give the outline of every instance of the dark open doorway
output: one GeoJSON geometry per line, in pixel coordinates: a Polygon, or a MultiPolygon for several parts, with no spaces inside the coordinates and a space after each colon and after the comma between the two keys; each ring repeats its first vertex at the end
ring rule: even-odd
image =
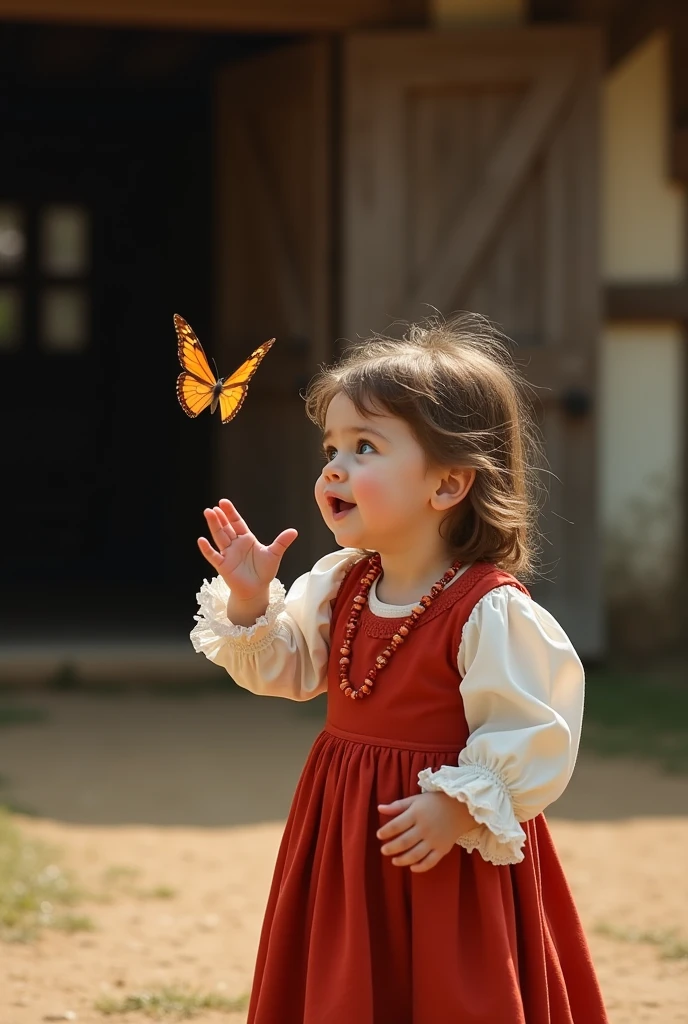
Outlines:
{"type": "Polygon", "coordinates": [[[211,501],[209,416],[190,422],[177,404],[173,387],[178,370],[172,313],[182,312],[203,339],[211,337],[213,298],[213,84],[216,67],[276,41],[264,38],[3,24],[0,36],[0,64],[10,86],[0,92],[0,111],[3,159],[0,163],[0,362],[4,384],[0,415],[3,497],[0,503],[0,529],[4,540],[0,583],[5,639],[28,640],[101,634],[180,635],[191,623],[196,585],[204,570],[194,546],[204,503],[211,501]]]}

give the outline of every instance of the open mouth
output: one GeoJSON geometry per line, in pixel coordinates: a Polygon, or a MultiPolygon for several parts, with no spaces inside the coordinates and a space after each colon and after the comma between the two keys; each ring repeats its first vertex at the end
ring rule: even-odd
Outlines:
{"type": "Polygon", "coordinates": [[[328,499],[334,520],[338,520],[344,517],[349,512],[356,507],[355,503],[347,502],[342,499],[333,497],[329,497],[328,499]]]}

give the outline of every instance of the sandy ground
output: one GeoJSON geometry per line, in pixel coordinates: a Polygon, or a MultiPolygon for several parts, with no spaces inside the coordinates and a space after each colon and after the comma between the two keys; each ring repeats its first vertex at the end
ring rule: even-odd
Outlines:
{"type": "MultiPolygon", "coordinates": [[[[144,1019],[136,1015],[103,1017],[93,1004],[102,994],[120,996],[153,986],[181,984],[238,998],[249,991],[259,928],[282,824],[307,747],[320,727],[322,706],[306,708],[282,701],[213,694],[185,699],[130,695],[37,694],[21,699],[46,711],[46,720],[1,730],[0,739],[1,798],[30,810],[32,817],[16,816],[21,829],[56,843],[81,883],[96,895],[77,909],[94,920],[96,931],[69,935],[46,931],[37,943],[0,948],[0,1024],[30,1024],[51,1019],[120,1024],[144,1019]]],[[[661,947],[641,939],[643,934],[675,932],[688,944],[688,779],[666,777],[641,762],[610,762],[582,757],[570,787],[548,816],[588,934],[612,1024],[688,1022],[688,959],[663,959],[661,947]]],[[[201,1024],[242,1024],[246,1014],[202,1013],[201,1024]]]]}

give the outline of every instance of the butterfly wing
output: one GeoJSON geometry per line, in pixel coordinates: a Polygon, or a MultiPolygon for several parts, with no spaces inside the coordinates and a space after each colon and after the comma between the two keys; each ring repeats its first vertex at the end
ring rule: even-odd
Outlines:
{"type": "Polygon", "coordinates": [[[174,314],[174,324],[178,341],[178,357],[185,372],[179,375],[177,382],[177,397],[183,409],[188,416],[195,417],[212,403],[213,389],[217,382],[216,378],[211,369],[200,342],[189,324],[180,315],[174,314]]]}
{"type": "Polygon", "coordinates": [[[187,415],[194,418],[212,403],[213,395],[213,386],[198,379],[189,373],[184,372],[178,376],[176,389],[178,400],[187,415]]]}
{"type": "Polygon", "coordinates": [[[212,387],[218,382],[211,369],[200,342],[189,324],[180,315],[174,314],[174,323],[178,341],[178,356],[183,369],[199,380],[204,382],[212,387]]]}
{"type": "Polygon", "coordinates": [[[260,345],[240,367],[223,384],[219,400],[222,423],[227,423],[235,417],[245,399],[250,381],[264,357],[275,342],[274,337],[260,345]]]}

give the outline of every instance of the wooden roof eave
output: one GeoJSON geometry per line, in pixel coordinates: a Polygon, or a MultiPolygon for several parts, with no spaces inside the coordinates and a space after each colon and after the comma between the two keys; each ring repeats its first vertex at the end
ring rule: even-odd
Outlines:
{"type": "Polygon", "coordinates": [[[281,0],[0,0],[0,21],[32,21],[95,25],[238,32],[273,33],[297,33],[339,31],[378,25],[424,24],[427,19],[427,0],[281,0]]]}

